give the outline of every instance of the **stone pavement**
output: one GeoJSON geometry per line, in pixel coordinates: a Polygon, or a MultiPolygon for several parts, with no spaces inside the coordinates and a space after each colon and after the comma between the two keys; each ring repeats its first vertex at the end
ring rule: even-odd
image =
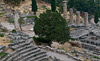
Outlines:
{"type": "MultiPolygon", "coordinates": [[[[30,37],[35,36],[35,33],[30,29],[34,27],[33,26],[32,24],[28,24],[30,25],[22,26],[23,31],[21,32],[24,32],[28,34],[30,35],[28,36],[32,36],[30,37]]],[[[2,22],[1,24],[9,30],[11,30],[15,29],[13,24],[12,24],[5,22],[6,23],[2,22]]]]}
{"type": "Polygon", "coordinates": [[[61,54],[49,51],[45,52],[48,53],[46,54],[52,57],[56,57],[56,58],[61,60],[62,61],[76,61],[74,59],[70,58],[66,55],[61,54]]]}

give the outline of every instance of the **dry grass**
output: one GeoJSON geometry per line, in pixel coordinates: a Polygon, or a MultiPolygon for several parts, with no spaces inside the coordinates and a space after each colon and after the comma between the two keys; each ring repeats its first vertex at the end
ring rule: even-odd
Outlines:
{"type": "Polygon", "coordinates": [[[3,45],[8,46],[9,43],[11,43],[9,38],[9,41],[7,38],[6,40],[6,35],[5,37],[0,37],[0,45],[3,45]]]}

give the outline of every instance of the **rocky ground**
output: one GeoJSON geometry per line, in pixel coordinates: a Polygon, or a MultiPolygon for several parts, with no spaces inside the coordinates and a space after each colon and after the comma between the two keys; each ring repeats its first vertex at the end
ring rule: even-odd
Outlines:
{"type": "MultiPolygon", "coordinates": [[[[79,51],[83,52],[82,48],[76,47],[78,46],[73,46],[69,43],[65,43],[64,45],[59,45],[58,43],[54,43],[53,42],[52,47],[58,48],[64,50],[68,52],[72,51],[74,49],[78,51],[79,51]]],[[[62,60],[63,61],[67,61],[65,60],[70,61],[76,61],[74,60],[73,59],[68,57],[68,56],[54,52],[50,51],[47,51],[47,54],[53,57],[55,56],[56,57],[62,60]]],[[[31,37],[36,35],[35,34],[33,31],[30,30],[33,28],[33,24],[28,24],[30,25],[22,26],[23,30],[22,32],[24,32],[31,36],[31,37]]],[[[2,17],[1,19],[0,17],[1,21],[0,20],[1,24],[9,30],[12,31],[10,30],[14,29],[14,25],[9,23],[10,22],[5,21],[5,17],[2,17]]],[[[31,0],[27,0],[24,2],[22,2],[20,6],[14,8],[15,10],[18,9],[21,11],[19,12],[24,12],[24,11],[23,7],[27,5],[29,5],[30,7],[31,3],[31,0]]],[[[37,12],[37,16],[39,16],[39,14],[45,11],[42,7],[41,9],[41,6],[44,5],[49,9],[50,9],[50,4],[42,3],[38,3],[38,6],[39,10],[37,12]]],[[[10,43],[7,41],[0,41],[0,45],[4,45],[6,46],[10,43]]],[[[89,59],[87,59],[83,57],[80,55],[81,58],[87,61],[92,61],[89,59]]],[[[5,39],[7,38],[3,37],[1,38],[0,39],[1,40],[5,39]]],[[[74,16],[74,20],[76,18],[75,14],[74,16]]],[[[30,8],[29,10],[31,10],[31,7],[30,8]]],[[[67,13],[68,15],[70,14],[68,13],[67,13]]],[[[83,20],[83,18],[80,19],[83,20]]],[[[75,56],[75,54],[72,55],[75,56]]],[[[92,20],[93,22],[93,19],[92,20]]],[[[9,51],[10,51],[10,50],[9,49],[9,51]]]]}

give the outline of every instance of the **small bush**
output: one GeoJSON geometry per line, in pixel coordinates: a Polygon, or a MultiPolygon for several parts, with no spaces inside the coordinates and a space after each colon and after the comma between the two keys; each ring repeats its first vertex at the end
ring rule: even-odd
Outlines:
{"type": "Polygon", "coordinates": [[[0,15],[6,14],[4,13],[0,13],[0,15]]]}
{"type": "Polygon", "coordinates": [[[73,38],[69,38],[74,41],[75,40],[77,40],[73,38]]]}
{"type": "Polygon", "coordinates": [[[7,29],[3,28],[2,29],[1,28],[2,32],[7,32],[7,29]]]}
{"type": "Polygon", "coordinates": [[[36,16],[25,16],[28,18],[34,18],[36,20],[39,18],[36,16]]]}
{"type": "Polygon", "coordinates": [[[1,52],[0,55],[3,59],[5,57],[9,54],[5,52],[1,52]]]}
{"type": "Polygon", "coordinates": [[[47,40],[43,38],[37,37],[33,37],[33,38],[35,42],[35,43],[40,45],[44,43],[48,43],[46,44],[51,45],[51,41],[47,40]]]}
{"type": "Polygon", "coordinates": [[[10,40],[10,43],[13,43],[13,40],[10,40]]]}
{"type": "Polygon", "coordinates": [[[9,23],[14,23],[14,19],[10,18],[9,19],[9,23]]]}
{"type": "Polygon", "coordinates": [[[99,59],[99,57],[97,56],[92,56],[94,57],[92,58],[99,59]]]}
{"type": "Polygon", "coordinates": [[[14,29],[10,32],[15,33],[16,33],[16,30],[14,29]]]}
{"type": "Polygon", "coordinates": [[[0,37],[4,37],[4,34],[2,33],[1,32],[0,37]]]}
{"type": "Polygon", "coordinates": [[[25,16],[28,18],[34,18],[34,16],[25,16]]]}

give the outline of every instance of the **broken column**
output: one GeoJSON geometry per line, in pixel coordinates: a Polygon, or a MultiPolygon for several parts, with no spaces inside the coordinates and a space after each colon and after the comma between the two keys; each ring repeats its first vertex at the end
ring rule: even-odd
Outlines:
{"type": "Polygon", "coordinates": [[[88,26],[88,12],[85,12],[84,23],[85,26],[88,26]]]}
{"type": "Polygon", "coordinates": [[[80,23],[80,11],[77,11],[76,14],[76,24],[79,25],[80,23]]]}
{"type": "Polygon", "coordinates": [[[14,26],[16,30],[19,28],[19,22],[18,24],[19,17],[18,13],[14,13],[14,26]]]}
{"type": "Polygon", "coordinates": [[[70,14],[70,24],[73,24],[74,19],[73,18],[73,9],[71,8],[69,12],[70,14]]]}
{"type": "Polygon", "coordinates": [[[67,1],[63,1],[63,16],[66,20],[67,22],[67,1]]]}

